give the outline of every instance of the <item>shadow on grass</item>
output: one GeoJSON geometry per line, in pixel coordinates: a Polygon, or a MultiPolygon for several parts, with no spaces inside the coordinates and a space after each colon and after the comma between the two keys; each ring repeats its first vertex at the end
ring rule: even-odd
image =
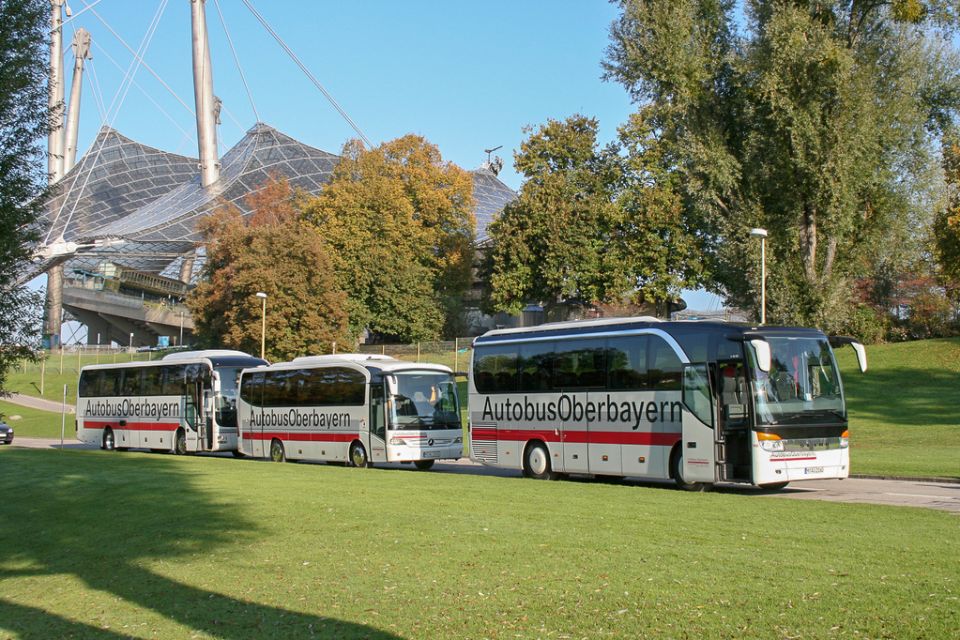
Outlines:
{"type": "Polygon", "coordinates": [[[906,427],[936,424],[957,424],[956,408],[960,403],[960,387],[957,383],[957,374],[951,371],[923,369],[908,367],[888,367],[883,369],[869,371],[863,375],[845,376],[844,381],[848,408],[855,417],[875,419],[906,427]]]}
{"type": "MultiPolygon", "coordinates": [[[[194,479],[179,466],[161,458],[17,450],[4,452],[0,461],[0,483],[5,493],[0,505],[0,579],[26,576],[73,575],[93,590],[110,595],[200,633],[223,639],[308,637],[389,639],[397,636],[366,626],[238,599],[178,582],[145,568],[147,561],[177,562],[179,558],[215,553],[222,544],[256,534],[256,525],[196,486],[194,479]]],[[[104,620],[104,627],[65,618],[57,611],[21,604],[15,594],[0,589],[0,626],[23,638],[101,638],[105,640],[130,636],[117,630],[109,610],[93,616],[104,620]]],[[[68,595],[82,611],[84,593],[68,595]]]]}

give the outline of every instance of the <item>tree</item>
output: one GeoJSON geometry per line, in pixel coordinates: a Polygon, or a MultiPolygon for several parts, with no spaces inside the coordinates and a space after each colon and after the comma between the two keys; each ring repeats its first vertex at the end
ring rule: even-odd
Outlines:
{"type": "Polygon", "coordinates": [[[828,329],[841,329],[854,309],[852,279],[866,275],[908,235],[926,173],[936,153],[931,135],[954,119],[959,87],[956,56],[945,41],[929,34],[958,22],[954,3],[905,0],[891,2],[754,0],[745,3],[747,22],[740,33],[735,3],[729,0],[622,0],[623,13],[612,28],[605,76],[621,83],[629,90],[662,147],[661,168],[681,190],[684,217],[697,229],[713,289],[738,306],[759,309],[759,247],[747,237],[751,226],[770,229],[768,243],[768,315],[773,321],[816,325],[828,329]]]}
{"type": "Polygon", "coordinates": [[[43,153],[37,143],[49,129],[46,80],[46,44],[49,10],[46,0],[7,0],[0,3],[0,392],[3,388],[7,372],[15,362],[33,356],[39,333],[40,296],[17,283],[17,277],[25,261],[29,260],[32,245],[38,238],[35,225],[42,211],[42,186],[46,179],[43,153]]]}
{"type": "Polygon", "coordinates": [[[935,251],[940,279],[946,290],[955,303],[960,303],[960,140],[950,136],[944,143],[944,166],[946,177],[950,190],[947,204],[937,215],[934,226],[935,251]]]}
{"type": "Polygon", "coordinates": [[[471,176],[451,163],[444,162],[437,148],[419,136],[407,135],[368,151],[357,141],[347,142],[331,180],[320,195],[305,204],[305,211],[331,250],[339,285],[347,292],[352,331],[357,335],[365,329],[384,337],[408,341],[438,338],[441,334],[453,335],[459,328],[463,294],[470,285],[475,227],[471,176]]]}
{"type": "Polygon", "coordinates": [[[346,295],[337,287],[333,274],[333,263],[323,241],[312,226],[304,222],[295,202],[294,195],[286,181],[271,179],[259,190],[247,196],[246,204],[253,212],[247,221],[233,204],[225,204],[200,224],[206,243],[207,259],[204,269],[204,279],[186,300],[194,319],[196,336],[201,345],[225,346],[256,354],[260,352],[262,306],[255,293],[267,293],[266,357],[270,360],[287,360],[297,356],[330,353],[334,342],[347,349],[351,346],[346,309],[346,295]]]}
{"type": "MultiPolygon", "coordinates": [[[[526,178],[518,198],[509,204],[488,229],[492,245],[484,260],[483,273],[488,286],[488,306],[493,310],[518,314],[527,303],[536,302],[548,307],[572,301],[595,304],[612,303],[662,302],[676,296],[680,289],[696,280],[689,249],[694,246],[681,224],[679,198],[667,184],[649,184],[650,163],[647,150],[633,145],[624,159],[616,146],[598,149],[596,120],[578,114],[562,121],[551,120],[531,133],[515,157],[515,166],[526,178]]],[[[645,126],[636,118],[621,130],[632,132],[645,126]]]]}

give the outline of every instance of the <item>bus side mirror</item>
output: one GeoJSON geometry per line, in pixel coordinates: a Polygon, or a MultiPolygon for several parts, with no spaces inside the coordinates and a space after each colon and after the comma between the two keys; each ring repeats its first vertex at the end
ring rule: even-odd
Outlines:
{"type": "Polygon", "coordinates": [[[864,345],[853,338],[842,336],[830,336],[829,341],[832,347],[837,348],[844,345],[849,344],[855,351],[860,371],[864,374],[867,370],[867,359],[864,345]]]}
{"type": "Polygon", "coordinates": [[[391,397],[395,397],[399,393],[398,388],[398,382],[396,376],[389,374],[385,376],[388,395],[391,397]]]}
{"type": "Polygon", "coordinates": [[[762,372],[769,373],[771,366],[771,351],[769,343],[765,340],[759,339],[751,339],[749,342],[754,349],[757,359],[757,366],[762,372]]]}

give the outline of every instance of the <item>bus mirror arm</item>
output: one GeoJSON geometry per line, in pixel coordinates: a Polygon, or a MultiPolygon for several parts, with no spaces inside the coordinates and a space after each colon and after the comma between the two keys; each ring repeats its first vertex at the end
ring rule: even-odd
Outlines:
{"type": "Polygon", "coordinates": [[[829,341],[832,347],[837,348],[849,344],[855,351],[860,371],[864,374],[867,370],[867,359],[864,345],[854,338],[845,336],[830,336],[829,341]]]}

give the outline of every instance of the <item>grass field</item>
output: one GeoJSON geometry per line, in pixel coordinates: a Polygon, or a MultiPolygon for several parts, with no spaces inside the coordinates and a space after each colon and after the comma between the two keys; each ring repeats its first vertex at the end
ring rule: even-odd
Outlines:
{"type": "MultiPolygon", "coordinates": [[[[15,429],[15,439],[22,437],[49,438],[61,438],[61,414],[43,411],[20,406],[0,400],[0,414],[7,423],[15,429]]],[[[67,414],[64,432],[66,440],[72,442],[75,437],[75,430],[74,415],[67,414]]]]}
{"type": "Polygon", "coordinates": [[[885,475],[907,477],[939,476],[960,479],[960,339],[954,338],[872,346],[867,348],[869,368],[865,374],[859,374],[851,348],[846,348],[838,352],[847,399],[851,426],[851,469],[854,474],[885,475]]]}
{"type": "Polygon", "coordinates": [[[953,638],[960,625],[960,533],[956,516],[930,510],[785,500],[754,493],[688,494],[670,489],[587,482],[538,482],[523,479],[386,469],[359,470],[334,467],[145,454],[2,449],[0,453],[0,635],[24,638],[640,638],[953,638]]]}

